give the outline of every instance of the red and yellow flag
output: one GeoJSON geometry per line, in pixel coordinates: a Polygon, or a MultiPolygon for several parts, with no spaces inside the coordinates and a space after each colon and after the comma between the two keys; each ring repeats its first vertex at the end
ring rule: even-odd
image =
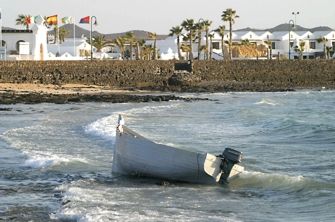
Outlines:
{"type": "Polygon", "coordinates": [[[47,21],[46,21],[48,25],[57,25],[58,23],[58,16],[56,15],[51,16],[47,17],[47,21]]]}

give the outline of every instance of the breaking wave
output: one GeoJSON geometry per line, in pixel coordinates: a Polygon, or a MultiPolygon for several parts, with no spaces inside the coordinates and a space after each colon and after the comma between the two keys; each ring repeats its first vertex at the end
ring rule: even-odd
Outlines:
{"type": "MultiPolygon", "coordinates": [[[[40,139],[44,138],[53,133],[49,127],[38,125],[32,126],[12,129],[7,131],[0,136],[3,139],[13,148],[22,152],[23,155],[25,155],[26,159],[22,164],[23,167],[38,168],[45,168],[63,165],[64,164],[66,165],[74,163],[87,163],[88,161],[84,158],[66,154],[51,145],[36,143],[36,137],[40,139]],[[34,134],[34,137],[30,136],[34,134]]],[[[60,146],[62,144],[57,144],[60,146]]]]}
{"type": "Polygon", "coordinates": [[[269,105],[273,106],[280,105],[274,101],[270,99],[266,99],[264,98],[260,101],[255,103],[255,104],[260,105],[269,105]]]}
{"type": "Polygon", "coordinates": [[[23,166],[27,167],[36,168],[45,168],[62,165],[64,164],[66,165],[72,163],[88,163],[88,161],[84,158],[79,158],[68,156],[60,156],[58,155],[45,153],[41,154],[34,154],[26,152],[25,154],[29,157],[28,158],[24,163],[23,166]]]}
{"type": "Polygon", "coordinates": [[[130,124],[134,122],[135,117],[136,115],[146,113],[144,114],[156,113],[168,110],[170,109],[174,109],[180,105],[177,103],[172,103],[174,104],[162,105],[152,105],[146,106],[139,108],[133,108],[125,111],[112,113],[112,114],[106,117],[101,118],[90,124],[84,127],[86,133],[101,137],[108,140],[112,140],[112,142],[115,138],[116,128],[118,116],[120,114],[125,117],[126,124],[130,123],[130,124]]]}
{"type": "Polygon", "coordinates": [[[271,173],[253,172],[245,171],[239,175],[239,177],[232,181],[231,186],[233,188],[257,188],[261,189],[282,190],[298,191],[301,190],[315,190],[328,188],[334,190],[335,190],[335,184],[331,184],[326,182],[318,181],[314,180],[310,178],[307,178],[301,175],[295,176],[284,175],[284,174],[271,173]]]}

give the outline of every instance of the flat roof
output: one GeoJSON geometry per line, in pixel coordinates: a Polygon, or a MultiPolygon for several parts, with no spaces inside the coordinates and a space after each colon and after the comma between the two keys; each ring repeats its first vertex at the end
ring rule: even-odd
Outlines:
{"type": "Polygon", "coordinates": [[[31,33],[34,31],[30,30],[24,30],[10,29],[4,29],[3,28],[2,33],[31,33]]]}

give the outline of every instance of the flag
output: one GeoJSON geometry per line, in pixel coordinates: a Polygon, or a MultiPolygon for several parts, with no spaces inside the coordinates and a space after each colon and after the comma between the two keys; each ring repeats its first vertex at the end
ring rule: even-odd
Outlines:
{"type": "Polygon", "coordinates": [[[63,17],[61,20],[63,24],[73,24],[74,22],[73,23],[73,18],[70,16],[66,17],[63,17]]]}
{"type": "Polygon", "coordinates": [[[35,23],[35,21],[38,16],[30,16],[28,20],[29,20],[29,24],[31,24],[35,23]]]}
{"type": "Polygon", "coordinates": [[[48,25],[58,25],[58,16],[56,15],[51,16],[47,17],[47,20],[46,21],[48,25]]]}
{"type": "Polygon", "coordinates": [[[28,24],[32,24],[32,17],[31,16],[27,16],[23,19],[25,19],[25,23],[28,24]]]}
{"type": "Polygon", "coordinates": [[[79,23],[85,23],[89,24],[90,22],[90,16],[86,16],[86,17],[81,18],[79,23]]]}

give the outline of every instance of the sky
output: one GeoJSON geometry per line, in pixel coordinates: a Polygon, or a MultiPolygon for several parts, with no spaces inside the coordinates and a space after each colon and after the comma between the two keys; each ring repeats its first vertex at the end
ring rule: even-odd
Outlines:
{"type": "MultiPolygon", "coordinates": [[[[131,0],[35,0],[0,0],[0,8],[2,11],[2,25],[6,27],[19,28],[24,28],[15,25],[15,20],[19,14],[24,14],[48,16],[57,14],[60,18],[66,16],[74,16],[78,24],[80,18],[90,15],[97,16],[98,26],[93,29],[105,34],[123,32],[131,30],[143,30],[153,32],[160,34],[168,34],[171,27],[178,25],[185,19],[191,18],[197,21],[202,18],[213,21],[212,26],[212,30],[224,24],[221,18],[222,11],[228,8],[233,8],[241,18],[236,19],[233,29],[237,29],[249,27],[263,29],[270,28],[283,23],[287,23],[291,19],[296,20],[297,24],[307,28],[311,28],[319,26],[328,26],[335,29],[335,0],[236,0],[131,0]],[[295,17],[291,12],[299,12],[299,15],[295,17]]],[[[89,25],[80,25],[84,28],[89,29],[89,25]]]]}

